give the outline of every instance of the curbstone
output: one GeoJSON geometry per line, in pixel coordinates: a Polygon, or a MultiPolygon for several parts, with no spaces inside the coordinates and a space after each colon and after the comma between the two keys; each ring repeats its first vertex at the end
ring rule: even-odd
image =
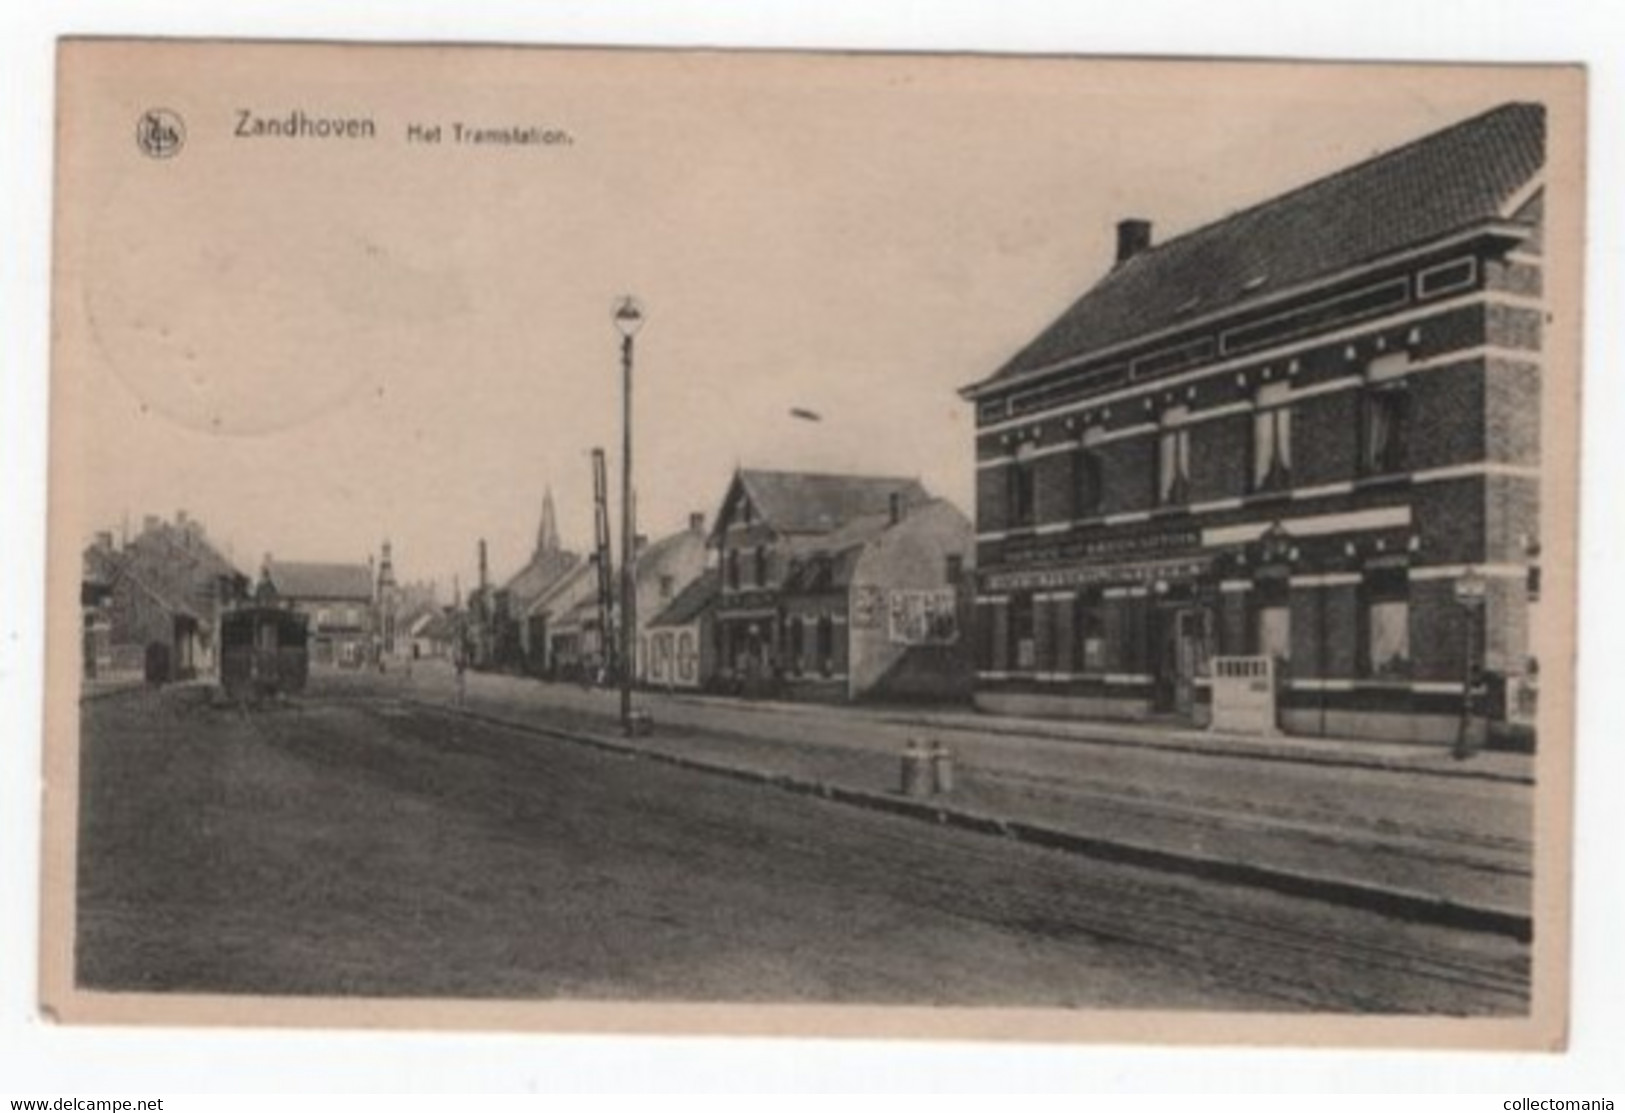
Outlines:
{"type": "Polygon", "coordinates": [[[1456,901],[1446,897],[1354,881],[1308,875],[1289,870],[1144,845],[1119,839],[1070,832],[1025,821],[991,816],[916,798],[849,787],[643,748],[620,740],[514,720],[454,706],[409,698],[404,701],[431,711],[461,716],[502,728],[530,733],[624,756],[642,757],[669,765],[825,799],[850,806],[1017,841],[1108,862],[1249,887],[1382,913],[1411,921],[1509,936],[1526,943],[1533,937],[1532,915],[1456,901]]]}

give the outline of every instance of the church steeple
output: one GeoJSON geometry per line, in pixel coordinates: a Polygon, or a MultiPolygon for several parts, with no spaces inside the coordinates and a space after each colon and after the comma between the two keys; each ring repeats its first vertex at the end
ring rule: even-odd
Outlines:
{"type": "Polygon", "coordinates": [[[550,485],[545,490],[540,523],[537,536],[536,555],[540,556],[558,551],[560,547],[553,496],[550,485]]]}

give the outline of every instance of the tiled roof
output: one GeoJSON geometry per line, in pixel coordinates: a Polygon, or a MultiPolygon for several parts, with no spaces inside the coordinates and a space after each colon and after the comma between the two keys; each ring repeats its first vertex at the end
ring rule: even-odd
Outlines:
{"type": "Polygon", "coordinates": [[[720,585],[720,577],[715,569],[706,571],[683,588],[673,599],[648,625],[652,627],[669,627],[686,625],[700,616],[717,596],[720,585]]]}
{"type": "Polygon", "coordinates": [[[279,596],[296,599],[349,600],[370,602],[373,594],[372,571],[364,564],[274,561],[267,564],[267,576],[279,596]]]}
{"type": "Polygon", "coordinates": [[[432,617],[427,625],[419,632],[419,636],[433,641],[453,641],[457,639],[464,620],[461,614],[443,612],[432,617]]]}
{"type": "Polygon", "coordinates": [[[597,570],[597,562],[588,558],[578,561],[550,584],[522,608],[516,608],[516,613],[526,616],[542,614],[560,615],[580,597],[574,593],[584,593],[590,598],[597,598],[591,586],[595,581],[597,570]]]}
{"type": "Polygon", "coordinates": [[[907,506],[916,506],[931,498],[918,480],[913,478],[740,469],[736,478],[760,517],[777,532],[785,534],[830,532],[858,517],[887,512],[892,493],[901,494],[907,506]]]}
{"type": "Polygon", "coordinates": [[[129,576],[170,610],[195,615],[211,614],[222,604],[222,593],[247,589],[247,577],[209,543],[198,525],[183,526],[160,521],[146,529],[118,552],[110,567],[120,574],[129,576]]]}
{"type": "Polygon", "coordinates": [[[536,552],[529,562],[504,584],[502,590],[508,593],[512,610],[517,613],[543,595],[580,561],[578,554],[558,549],[550,549],[536,552]]]}
{"type": "Polygon", "coordinates": [[[1432,134],[1136,254],[1112,270],[988,380],[992,382],[1056,364],[1270,294],[1505,215],[1506,204],[1535,178],[1544,162],[1545,112],[1539,104],[1511,103],[1432,134]]]}

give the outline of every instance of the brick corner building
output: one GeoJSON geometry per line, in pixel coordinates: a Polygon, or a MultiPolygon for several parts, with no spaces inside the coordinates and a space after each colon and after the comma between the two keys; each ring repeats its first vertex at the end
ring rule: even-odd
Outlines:
{"type": "Polygon", "coordinates": [[[1507,104],[1156,246],[1146,220],[1120,223],[1117,260],[1105,276],[992,376],[962,391],[976,408],[978,703],[1005,712],[1209,722],[1214,658],[1247,657],[1274,662],[1280,726],[1293,733],[1443,742],[1511,730],[1530,719],[1537,672],[1529,634],[1538,584],[1545,110],[1537,104],[1507,104]]]}

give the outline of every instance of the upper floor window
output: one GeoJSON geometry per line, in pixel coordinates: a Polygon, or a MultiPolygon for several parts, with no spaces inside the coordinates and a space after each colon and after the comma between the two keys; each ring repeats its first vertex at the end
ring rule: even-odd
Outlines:
{"type": "Polygon", "coordinates": [[[1036,500],[1034,462],[1019,451],[1016,461],[1007,468],[1009,524],[1013,527],[1031,526],[1035,520],[1036,500]]]}
{"type": "Polygon", "coordinates": [[[672,596],[674,592],[675,583],[673,575],[668,574],[660,576],[659,587],[660,598],[664,600],[669,600],[672,596]]]}
{"type": "Polygon", "coordinates": [[[726,553],[725,561],[726,565],[726,577],[728,586],[733,589],[738,589],[740,585],[740,562],[738,549],[729,549],[726,553]]]}
{"type": "Polygon", "coordinates": [[[1292,409],[1284,403],[1288,390],[1287,383],[1269,385],[1260,391],[1254,416],[1252,486],[1255,491],[1281,490],[1289,486],[1292,461],[1291,445],[1292,409]]]}
{"type": "Polygon", "coordinates": [[[1366,385],[1361,398],[1360,427],[1360,463],[1363,474],[1374,475],[1401,471],[1404,466],[1409,419],[1409,398],[1403,375],[1410,358],[1403,352],[1373,360],[1366,373],[1366,385]]]}
{"type": "Polygon", "coordinates": [[[754,558],[754,583],[760,587],[768,585],[769,567],[769,561],[768,552],[765,546],[758,546],[755,551],[754,558]]]}
{"type": "Polygon", "coordinates": [[[1085,518],[1098,514],[1101,508],[1103,491],[1100,457],[1090,447],[1082,446],[1072,457],[1073,516],[1079,518],[1085,518]]]}
{"type": "Polygon", "coordinates": [[[1182,406],[1165,413],[1162,422],[1163,429],[1159,435],[1156,472],[1157,480],[1157,503],[1163,506],[1182,505],[1188,501],[1190,482],[1190,429],[1182,423],[1187,412],[1182,406]]]}

